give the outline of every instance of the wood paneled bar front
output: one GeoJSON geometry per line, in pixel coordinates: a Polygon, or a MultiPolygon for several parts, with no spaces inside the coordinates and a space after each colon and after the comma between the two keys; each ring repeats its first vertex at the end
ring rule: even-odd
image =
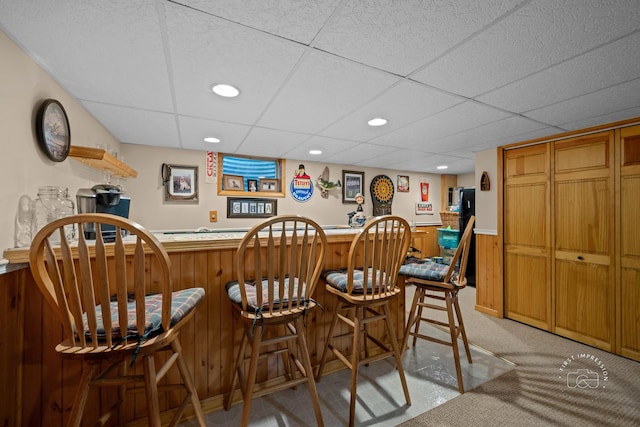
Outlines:
{"type": "MultiPolygon", "coordinates": [[[[83,367],[80,363],[59,359],[54,349],[62,339],[62,329],[53,312],[41,296],[26,264],[0,276],[0,299],[5,310],[1,310],[2,330],[0,352],[3,384],[12,388],[2,391],[6,398],[0,399],[0,422],[4,425],[30,425],[64,426],[83,367]]],[[[205,300],[197,308],[193,319],[182,330],[181,342],[205,412],[222,410],[223,397],[232,372],[234,350],[241,340],[240,324],[236,324],[224,286],[236,276],[235,257],[240,237],[217,238],[207,239],[203,234],[191,239],[183,234],[162,240],[170,256],[175,290],[202,286],[206,292],[205,300]]],[[[309,348],[313,365],[318,365],[330,321],[329,315],[335,300],[325,290],[322,280],[317,287],[315,297],[321,307],[310,313],[307,318],[309,348]]],[[[344,268],[355,230],[327,230],[328,248],[324,269],[344,268]]],[[[146,404],[143,394],[136,394],[124,407],[124,420],[133,425],[145,425],[146,404]]],[[[258,375],[260,380],[275,378],[283,374],[282,360],[278,357],[261,360],[258,375]]],[[[87,413],[99,413],[98,409],[113,403],[113,394],[107,389],[101,392],[94,389],[87,404],[87,413]]],[[[404,286],[402,286],[403,295],[391,304],[398,337],[402,337],[405,320],[404,286]]],[[[164,419],[167,423],[180,401],[179,397],[168,392],[161,395],[160,401],[164,419]]],[[[8,249],[3,256],[13,264],[25,263],[28,257],[28,249],[8,249]]],[[[344,368],[338,360],[331,360],[325,369],[327,373],[344,368]]],[[[387,342],[383,327],[371,332],[387,342]]],[[[153,280],[154,264],[148,263],[148,276],[153,280]]],[[[350,353],[348,340],[344,340],[345,352],[350,353]]]]}

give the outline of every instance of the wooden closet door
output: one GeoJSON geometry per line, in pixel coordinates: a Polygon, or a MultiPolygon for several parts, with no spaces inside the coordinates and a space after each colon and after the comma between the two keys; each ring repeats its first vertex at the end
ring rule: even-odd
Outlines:
{"type": "Polygon", "coordinates": [[[619,177],[615,180],[620,184],[619,199],[615,201],[619,212],[617,233],[620,237],[618,250],[620,267],[616,281],[619,285],[617,291],[616,303],[618,318],[617,353],[640,361],[640,295],[640,228],[638,218],[640,211],[640,126],[635,126],[620,129],[620,142],[617,147],[617,159],[620,159],[619,170],[619,177]]]}
{"type": "Polygon", "coordinates": [[[554,143],[553,169],[554,173],[553,202],[554,268],[553,272],[555,319],[554,333],[609,351],[615,351],[615,290],[614,249],[615,245],[614,214],[614,132],[610,131],[554,143]]]}
{"type": "Polygon", "coordinates": [[[547,330],[551,330],[551,281],[550,266],[551,260],[550,237],[550,173],[549,143],[504,151],[504,268],[505,316],[512,319],[547,330]]]}

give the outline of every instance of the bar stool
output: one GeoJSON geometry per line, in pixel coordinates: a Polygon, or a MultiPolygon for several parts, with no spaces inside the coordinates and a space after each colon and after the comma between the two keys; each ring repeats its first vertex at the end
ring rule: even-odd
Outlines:
{"type": "Polygon", "coordinates": [[[84,415],[88,418],[85,422],[103,425],[114,415],[123,417],[120,409],[124,404],[126,394],[144,388],[146,395],[148,425],[161,426],[158,391],[184,389],[184,397],[173,418],[171,425],[177,425],[187,405],[191,403],[199,425],[205,426],[203,413],[194,383],[183,355],[179,339],[179,331],[193,315],[195,307],[205,298],[204,288],[191,288],[173,291],[170,259],[164,248],[154,235],[135,222],[118,216],[106,214],[81,214],[61,218],[46,225],[35,235],[30,249],[29,260],[32,274],[45,299],[59,315],[65,338],[55,349],[61,358],[83,361],[82,375],[68,420],[68,426],[80,426],[84,415]],[[118,389],[116,403],[103,414],[84,414],[90,387],[110,387],[118,389]],[[159,383],[172,366],[177,366],[182,382],[159,383]],[[89,244],[85,239],[85,231],[90,224],[95,230],[95,243],[89,244]],[[157,368],[155,355],[165,351],[170,353],[157,368]],[[122,237],[125,232],[131,234],[132,250],[126,247],[122,237]],[[143,375],[137,374],[131,369],[136,361],[142,364],[143,375]],[[153,264],[153,281],[147,269],[153,264]],[[76,243],[73,237],[74,229],[78,236],[76,243]]]}
{"type": "Polygon", "coordinates": [[[401,290],[397,285],[398,272],[406,255],[411,239],[410,227],[406,220],[397,216],[387,215],[370,219],[354,238],[351,244],[347,261],[347,269],[340,271],[330,271],[325,274],[326,290],[337,297],[337,303],[331,314],[331,322],[316,380],[320,381],[327,358],[330,351],[351,370],[351,388],[349,426],[353,426],[355,422],[356,389],[360,365],[366,364],[392,356],[394,357],[407,405],[412,405],[403,369],[400,349],[389,306],[389,302],[401,295],[401,290]],[[368,333],[370,323],[383,321],[391,348],[377,337],[368,333]],[[346,356],[335,343],[342,338],[352,338],[352,355],[346,356]],[[341,334],[336,326],[339,321],[345,324],[349,332],[341,334]],[[369,342],[375,344],[377,352],[369,352],[369,342]]]}
{"type": "Polygon", "coordinates": [[[305,217],[292,215],[280,215],[267,220],[253,227],[243,238],[237,251],[237,280],[226,285],[228,296],[233,304],[235,317],[242,323],[243,331],[242,339],[237,351],[232,380],[224,405],[226,410],[230,409],[236,387],[239,382],[243,400],[241,426],[247,426],[249,422],[252,398],[293,387],[306,382],[310,393],[318,426],[323,426],[323,421],[306,339],[305,317],[317,304],[312,298],[324,264],[327,242],[325,233],[317,223],[305,217]],[[280,379],[268,379],[260,384],[256,383],[259,358],[269,357],[277,359],[278,354],[282,356],[285,375],[280,379]],[[250,346],[250,356],[245,358],[246,347],[250,346]],[[246,373],[244,368],[247,360],[249,366],[246,373]]]}
{"type": "Polygon", "coordinates": [[[413,335],[413,347],[418,338],[450,346],[453,350],[458,386],[460,393],[464,393],[462,373],[459,354],[458,339],[461,335],[468,362],[472,363],[471,356],[458,299],[458,292],[466,286],[467,281],[465,275],[469,253],[470,244],[475,216],[472,216],[469,221],[459,242],[455,253],[449,265],[437,263],[431,261],[406,264],[401,267],[400,274],[406,277],[405,284],[414,284],[416,288],[403,340],[403,349],[407,348],[409,337],[413,335]],[[450,335],[450,342],[420,332],[420,325],[422,321],[447,328],[450,335]],[[427,309],[446,311],[448,322],[432,318],[422,311],[427,309]]]}

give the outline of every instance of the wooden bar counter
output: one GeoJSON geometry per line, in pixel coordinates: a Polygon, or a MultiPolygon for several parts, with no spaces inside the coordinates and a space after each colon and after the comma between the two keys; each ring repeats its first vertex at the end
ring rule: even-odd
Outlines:
{"type": "MultiPolygon", "coordinates": [[[[6,421],[1,425],[48,426],[64,426],[82,369],[80,362],[60,361],[53,348],[62,340],[62,329],[53,312],[43,299],[26,265],[22,268],[0,276],[0,297],[3,311],[0,315],[2,326],[0,362],[4,372],[0,375],[4,385],[14,385],[15,390],[4,389],[2,393],[7,399],[0,399],[0,421],[6,421]]],[[[205,412],[221,410],[224,395],[232,373],[234,351],[240,340],[241,335],[235,324],[231,305],[225,290],[226,283],[235,279],[236,272],[235,263],[236,249],[244,232],[223,233],[165,234],[159,236],[170,255],[175,288],[204,287],[207,296],[196,310],[194,318],[181,331],[181,342],[205,412]]],[[[321,281],[317,287],[315,298],[323,309],[315,309],[307,318],[309,351],[314,365],[318,365],[330,321],[329,315],[334,303],[321,281]]],[[[345,262],[355,230],[334,228],[327,229],[328,247],[325,269],[345,268],[345,262]]],[[[145,421],[140,419],[146,413],[144,394],[138,394],[124,407],[125,421],[144,426],[145,421]]],[[[275,357],[260,361],[259,380],[275,378],[283,374],[281,358],[275,357]]],[[[116,393],[106,389],[100,393],[95,390],[87,405],[88,413],[94,408],[112,404],[116,393]]],[[[402,337],[405,320],[404,287],[403,294],[393,306],[398,337],[402,337]]],[[[167,421],[180,400],[170,392],[161,395],[161,406],[167,421]]],[[[28,249],[7,249],[3,255],[13,266],[28,260],[28,249]]],[[[335,360],[327,365],[326,373],[342,368],[342,364],[335,360]]],[[[384,331],[380,329],[373,332],[385,340],[384,331]]],[[[149,264],[148,274],[153,278],[153,265],[149,264]]],[[[348,353],[349,340],[345,340],[345,347],[348,353]]]]}

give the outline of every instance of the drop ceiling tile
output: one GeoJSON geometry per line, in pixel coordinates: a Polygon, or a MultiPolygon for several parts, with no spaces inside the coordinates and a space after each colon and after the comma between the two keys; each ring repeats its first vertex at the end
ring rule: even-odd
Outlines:
{"type": "Polygon", "coordinates": [[[311,42],[334,11],[340,0],[318,0],[312,1],[286,0],[253,1],[221,0],[212,1],[208,0],[187,0],[182,3],[188,6],[255,29],[307,44],[311,42]]]}
{"type": "Polygon", "coordinates": [[[196,118],[185,116],[179,116],[179,123],[181,147],[187,149],[207,151],[215,151],[227,153],[233,153],[239,147],[251,128],[249,126],[196,118]],[[204,137],[216,137],[220,139],[219,143],[209,143],[204,141],[204,137]]]}
{"type": "Polygon", "coordinates": [[[553,0],[534,0],[451,52],[414,75],[413,79],[468,97],[474,97],[502,86],[602,45],[637,30],[640,13],[637,0],[588,0],[557,1],[553,0]]]}
{"type": "Polygon", "coordinates": [[[474,0],[426,2],[393,2],[358,0],[346,2],[335,18],[322,32],[315,46],[321,49],[343,57],[400,75],[406,76],[421,66],[437,57],[518,4],[521,0],[502,1],[498,0],[488,0],[480,2],[474,0]]]}
{"type": "Polygon", "coordinates": [[[383,156],[390,153],[395,152],[398,148],[381,146],[367,143],[355,143],[344,146],[342,151],[334,155],[328,156],[324,160],[331,163],[348,164],[352,164],[355,159],[366,162],[367,160],[383,156]]]}
{"type": "Polygon", "coordinates": [[[548,126],[521,116],[512,116],[504,119],[482,125],[472,129],[454,134],[434,141],[434,147],[424,147],[431,151],[438,153],[451,153],[456,150],[465,151],[466,148],[489,142],[501,140],[505,138],[514,138],[525,133],[545,128],[548,126]]]}
{"type": "Polygon", "coordinates": [[[171,112],[172,108],[169,80],[160,33],[159,20],[154,0],[131,2],[127,0],[116,0],[108,2],[81,2],[69,0],[62,0],[53,2],[0,1],[0,23],[24,49],[31,51],[34,59],[77,99],[171,112]]]}
{"type": "Polygon", "coordinates": [[[477,100],[509,110],[520,113],[536,109],[624,82],[639,77],[640,71],[640,31],[609,44],[505,86],[481,96],[477,100]]]}
{"type": "MultiPolygon", "coordinates": [[[[640,77],[638,79],[603,90],[595,92],[565,101],[546,107],[528,112],[527,116],[542,122],[568,129],[566,124],[592,118],[597,118],[602,115],[634,109],[640,106],[640,77]]],[[[631,117],[623,117],[617,120],[619,120],[631,117]]]]}
{"type": "Polygon", "coordinates": [[[309,135],[298,133],[278,130],[258,127],[253,127],[251,131],[243,142],[234,153],[238,154],[253,155],[267,157],[274,157],[279,158],[284,157],[286,153],[293,149],[304,141],[309,138],[309,135]]]}
{"type": "Polygon", "coordinates": [[[356,142],[318,136],[313,136],[286,152],[284,157],[310,161],[318,161],[321,159],[337,155],[343,152],[345,148],[355,144],[360,145],[356,142]],[[308,152],[313,149],[318,149],[322,151],[322,155],[312,155],[308,152]]]}
{"type": "Polygon", "coordinates": [[[432,145],[439,139],[465,130],[472,129],[481,125],[506,118],[509,114],[472,101],[468,101],[461,104],[456,105],[435,115],[419,121],[393,132],[372,140],[371,143],[406,148],[414,148],[430,152],[432,145]]]}
{"type": "Polygon", "coordinates": [[[167,37],[170,48],[177,107],[179,114],[252,125],[263,111],[303,54],[304,48],[297,44],[243,27],[232,24],[221,19],[170,4],[166,4],[167,37]],[[237,98],[224,98],[216,96],[210,91],[213,83],[226,83],[236,85],[241,93],[237,98]]]}
{"type": "Polygon", "coordinates": [[[333,123],[357,107],[374,98],[398,80],[397,78],[350,62],[340,60],[324,53],[313,52],[308,54],[257,124],[261,126],[313,134],[333,123]]]}
{"type": "Polygon", "coordinates": [[[431,116],[452,106],[464,102],[463,98],[453,96],[417,83],[405,80],[391,87],[375,99],[356,109],[356,110],[320,132],[321,135],[360,141],[366,141],[393,131],[423,118],[431,116]],[[366,124],[373,117],[382,117],[387,119],[388,123],[382,127],[372,127],[366,124]]]}
{"type": "Polygon", "coordinates": [[[99,120],[102,124],[115,138],[124,143],[175,148],[181,148],[175,116],[169,113],[150,111],[83,101],[82,105],[99,120]]]}

